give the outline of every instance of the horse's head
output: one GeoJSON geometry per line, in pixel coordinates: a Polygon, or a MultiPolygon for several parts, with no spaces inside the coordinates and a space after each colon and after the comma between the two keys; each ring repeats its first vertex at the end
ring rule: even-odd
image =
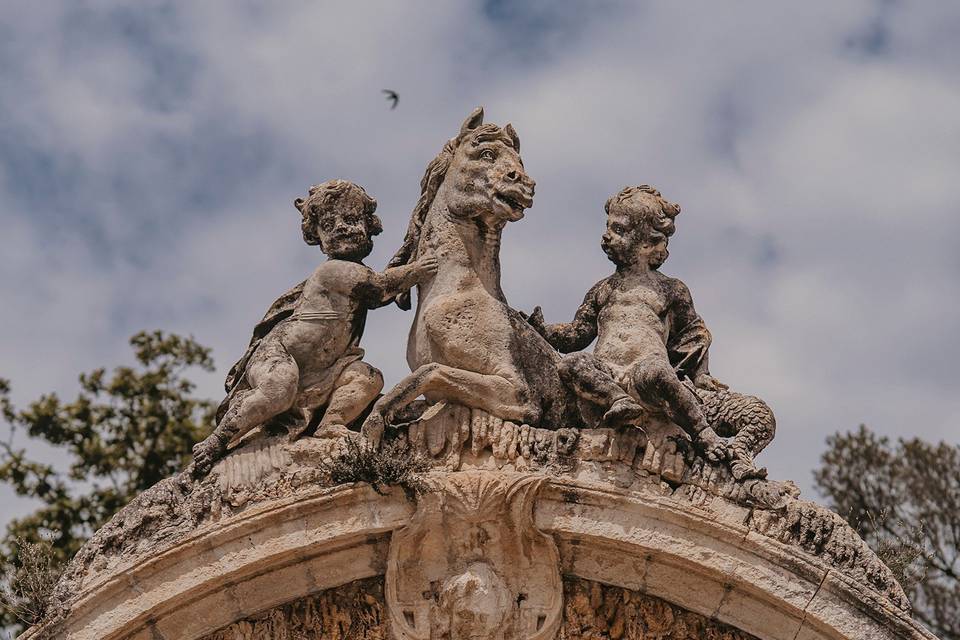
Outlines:
{"type": "Polygon", "coordinates": [[[522,219],[525,209],[532,206],[535,182],[526,174],[519,153],[519,139],[512,125],[508,124],[502,128],[494,124],[483,124],[483,109],[478,107],[464,122],[457,137],[453,140],[452,155],[441,188],[449,213],[459,219],[479,219],[491,226],[498,226],[502,223],[522,219]]]}
{"type": "MultiPolygon", "coordinates": [[[[483,108],[478,106],[465,120],[457,136],[447,141],[441,151],[429,164],[421,181],[421,194],[412,214],[403,244],[388,264],[393,267],[409,263],[418,255],[421,232],[428,213],[435,200],[440,199],[444,203],[449,214],[462,220],[475,220],[481,222],[488,228],[499,228],[506,222],[522,219],[524,210],[532,206],[535,182],[526,174],[519,153],[519,138],[511,124],[502,127],[492,124],[483,124],[483,108]]],[[[397,297],[398,306],[409,309],[409,292],[397,297]]]]}

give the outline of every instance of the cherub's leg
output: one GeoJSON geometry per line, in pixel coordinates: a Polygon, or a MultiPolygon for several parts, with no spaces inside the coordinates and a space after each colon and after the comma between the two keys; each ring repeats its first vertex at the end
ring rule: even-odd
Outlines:
{"type": "Polygon", "coordinates": [[[597,358],[590,353],[578,352],[564,357],[559,364],[559,373],[562,380],[579,396],[601,407],[605,412],[600,424],[609,425],[622,424],[640,417],[644,412],[642,406],[629,396],[597,358]]]}
{"type": "Polygon", "coordinates": [[[516,384],[501,376],[481,374],[451,367],[437,363],[430,363],[420,367],[395,386],[392,390],[376,402],[363,427],[363,434],[378,446],[386,423],[395,412],[421,395],[437,397],[467,406],[480,409],[505,420],[534,424],[539,421],[541,410],[531,402],[521,399],[521,392],[516,384]]]}
{"type": "Polygon", "coordinates": [[[229,442],[272,417],[290,408],[295,400],[298,388],[299,370],[295,360],[282,349],[271,349],[248,365],[246,375],[251,388],[237,393],[219,424],[211,435],[193,447],[194,473],[199,476],[206,475],[215,461],[224,456],[229,442]]]}
{"type": "Polygon", "coordinates": [[[681,383],[675,371],[665,363],[661,362],[657,359],[648,359],[636,364],[631,373],[634,386],[641,399],[655,406],[661,406],[665,404],[676,423],[703,446],[709,459],[716,462],[725,457],[726,451],[724,443],[709,426],[696,396],[681,383]]]}
{"type": "Polygon", "coordinates": [[[383,388],[383,378],[380,371],[364,362],[359,361],[351,364],[341,373],[336,382],[325,412],[318,427],[316,435],[320,437],[333,437],[349,433],[346,426],[356,419],[383,388]]]}

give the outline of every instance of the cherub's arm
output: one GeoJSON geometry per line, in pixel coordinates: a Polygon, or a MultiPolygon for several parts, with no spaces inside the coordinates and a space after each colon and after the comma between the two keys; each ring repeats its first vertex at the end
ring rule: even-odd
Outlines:
{"type": "Polygon", "coordinates": [[[400,293],[407,290],[436,273],[438,266],[436,258],[432,257],[424,257],[414,262],[393,268],[387,268],[381,273],[372,270],[368,270],[368,276],[355,291],[371,307],[379,307],[387,304],[400,293]]]}
{"type": "Polygon", "coordinates": [[[554,347],[562,353],[568,353],[586,348],[597,336],[597,319],[600,308],[598,301],[598,294],[607,280],[603,280],[594,285],[587,293],[578,309],[572,322],[567,323],[545,324],[540,306],[534,309],[528,320],[541,335],[554,347]]]}
{"type": "Polygon", "coordinates": [[[710,376],[708,364],[708,351],[713,338],[702,319],[696,312],[690,292],[684,283],[679,280],[672,280],[670,311],[672,315],[671,327],[667,342],[668,352],[671,363],[681,377],[688,377],[697,386],[713,390],[726,387],[710,376]]]}

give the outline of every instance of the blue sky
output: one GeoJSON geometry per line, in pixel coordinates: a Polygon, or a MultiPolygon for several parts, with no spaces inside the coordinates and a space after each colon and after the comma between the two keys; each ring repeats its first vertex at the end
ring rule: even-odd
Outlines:
{"type": "MultiPolygon", "coordinates": [[[[196,376],[202,394],[219,399],[224,372],[245,347],[250,329],[274,297],[313,269],[321,254],[302,243],[292,201],[310,185],[336,176],[357,181],[378,199],[385,228],[368,263],[381,269],[402,237],[424,167],[473,107],[483,104],[489,121],[516,125],[526,166],[538,185],[535,206],[503,235],[503,285],[511,305],[527,310],[540,303],[551,321],[569,318],[588,287],[611,270],[599,246],[605,199],[627,184],[652,183],[683,207],[664,272],[684,278],[715,339],[711,362],[715,375],[737,389],[764,397],[778,414],[778,437],[762,458],[774,477],[795,479],[810,496],[810,475],[829,433],[865,422],[881,433],[958,441],[960,416],[960,63],[960,4],[867,1],[787,3],[445,2],[342,3],[166,2],[6,2],[0,12],[0,375],[12,379],[14,400],[21,405],[51,389],[72,397],[79,371],[129,362],[128,336],[143,328],[189,333],[214,349],[218,373],[196,376]],[[400,105],[392,112],[379,91],[397,89],[400,105]]],[[[363,345],[390,385],[406,373],[403,341],[411,316],[391,307],[371,315],[363,345]]],[[[1,491],[4,514],[22,513],[31,506],[1,491]]]]}

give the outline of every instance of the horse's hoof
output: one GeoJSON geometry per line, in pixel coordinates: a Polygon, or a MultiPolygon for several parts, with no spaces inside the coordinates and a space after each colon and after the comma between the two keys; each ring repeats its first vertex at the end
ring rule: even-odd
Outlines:
{"type": "Polygon", "coordinates": [[[370,414],[364,422],[361,428],[361,434],[370,444],[374,449],[379,449],[383,434],[385,430],[385,420],[382,414],[374,412],[370,414]]]}
{"type": "Polygon", "coordinates": [[[607,427],[612,427],[627,424],[631,424],[643,416],[645,412],[643,407],[631,398],[625,396],[612,403],[601,419],[601,425],[607,427]]]}

